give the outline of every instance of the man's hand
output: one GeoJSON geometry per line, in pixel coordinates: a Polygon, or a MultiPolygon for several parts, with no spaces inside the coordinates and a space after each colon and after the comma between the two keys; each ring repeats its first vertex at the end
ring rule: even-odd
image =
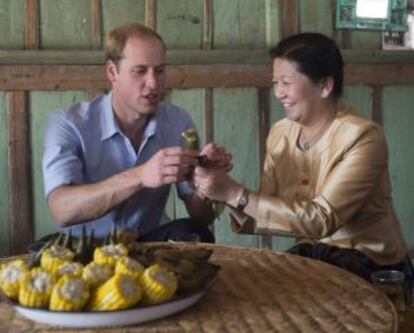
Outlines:
{"type": "Polygon", "coordinates": [[[155,154],[151,159],[141,166],[141,178],[143,187],[156,188],[167,184],[171,184],[189,179],[191,173],[193,169],[198,163],[197,158],[199,154],[197,150],[179,147],[163,148],[155,154]]]}

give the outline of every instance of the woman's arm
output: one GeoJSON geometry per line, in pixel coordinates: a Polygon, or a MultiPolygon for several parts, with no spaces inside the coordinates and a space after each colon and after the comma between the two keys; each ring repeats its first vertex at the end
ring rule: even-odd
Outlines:
{"type": "MultiPolygon", "coordinates": [[[[288,200],[274,193],[273,177],[275,165],[267,157],[260,193],[250,193],[248,205],[244,209],[243,213],[253,218],[255,232],[285,234],[302,237],[321,238],[330,234],[347,221],[356,213],[379,183],[381,178],[387,167],[387,157],[385,141],[382,132],[379,128],[372,127],[361,133],[359,137],[336,164],[331,166],[320,192],[310,200],[288,200]]],[[[207,170],[198,170],[201,193],[217,200],[222,200],[232,207],[236,207],[237,199],[241,192],[242,186],[228,176],[221,174],[210,175],[202,174],[207,170]]],[[[233,216],[241,223],[252,223],[251,219],[243,218],[242,214],[237,213],[233,216]]]]}

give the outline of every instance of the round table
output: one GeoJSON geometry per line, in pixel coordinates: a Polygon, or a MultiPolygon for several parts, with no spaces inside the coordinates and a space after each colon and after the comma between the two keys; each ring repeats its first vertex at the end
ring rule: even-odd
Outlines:
{"type": "Polygon", "coordinates": [[[391,302],[371,285],[353,274],[324,263],[293,255],[267,250],[218,245],[192,244],[178,245],[184,247],[205,247],[214,249],[211,261],[221,266],[217,279],[204,296],[197,304],[178,314],[136,326],[93,329],[79,329],[57,328],[33,322],[18,315],[11,306],[5,303],[0,303],[0,332],[39,333],[65,332],[104,333],[161,333],[234,332],[238,333],[289,332],[323,333],[348,332],[397,332],[398,328],[397,314],[391,302]]]}

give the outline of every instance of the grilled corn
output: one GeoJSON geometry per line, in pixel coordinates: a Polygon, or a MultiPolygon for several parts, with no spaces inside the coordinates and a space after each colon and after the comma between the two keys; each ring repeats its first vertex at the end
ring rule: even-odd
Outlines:
{"type": "Polygon", "coordinates": [[[56,277],[59,278],[65,275],[69,274],[78,277],[82,277],[83,270],[83,266],[81,263],[75,262],[65,262],[59,266],[56,271],[56,277]]]}
{"type": "Polygon", "coordinates": [[[140,279],[140,283],[143,289],[144,295],[144,299],[145,303],[152,304],[160,303],[167,300],[173,296],[177,289],[177,280],[176,276],[165,268],[157,264],[155,264],[147,268],[142,275],[140,279]]]}
{"type": "Polygon", "coordinates": [[[53,289],[50,300],[50,310],[59,311],[79,311],[83,309],[89,297],[89,287],[87,283],[81,277],[77,277],[69,274],[61,277],[53,289]]]}
{"type": "Polygon", "coordinates": [[[85,266],[83,270],[82,277],[92,288],[94,288],[100,285],[109,279],[113,274],[113,270],[111,266],[107,264],[99,264],[95,262],[92,262],[85,266]]]}
{"type": "Polygon", "coordinates": [[[39,308],[48,308],[51,293],[55,283],[55,279],[52,273],[40,267],[36,267],[27,272],[24,276],[21,282],[20,287],[18,299],[20,304],[24,306],[39,308]]]}
{"type": "Polygon", "coordinates": [[[57,245],[53,245],[46,249],[43,253],[41,257],[41,267],[55,274],[59,266],[66,262],[72,262],[74,255],[72,251],[62,246],[57,245]]]}
{"type": "Polygon", "coordinates": [[[118,244],[114,245],[112,244],[96,248],[94,252],[94,261],[101,264],[108,264],[112,266],[113,267],[115,267],[116,262],[121,258],[125,256],[127,256],[128,252],[127,248],[122,244],[118,244]]]}
{"type": "Polygon", "coordinates": [[[20,283],[25,274],[28,270],[27,266],[24,261],[20,259],[17,259],[3,265],[0,274],[0,286],[4,294],[8,297],[12,299],[17,299],[19,291],[20,283]]]}
{"type": "Polygon", "coordinates": [[[132,258],[128,257],[122,257],[121,259],[117,261],[115,268],[115,273],[120,273],[132,276],[136,281],[139,281],[140,276],[141,276],[145,269],[143,265],[136,260],[132,258]]]}
{"type": "Polygon", "coordinates": [[[127,308],[137,303],[141,299],[142,293],[141,288],[138,283],[131,276],[122,274],[116,274],[96,290],[91,297],[90,304],[91,310],[99,311],[106,310],[115,310],[127,308]]]}

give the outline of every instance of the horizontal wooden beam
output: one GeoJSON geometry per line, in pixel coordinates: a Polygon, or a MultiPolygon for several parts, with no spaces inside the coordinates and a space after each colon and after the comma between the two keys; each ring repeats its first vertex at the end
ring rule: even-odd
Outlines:
{"type": "MultiPolygon", "coordinates": [[[[103,90],[109,88],[102,65],[0,65],[0,91],[61,90],[103,90]]],[[[227,87],[253,87],[262,88],[271,86],[272,66],[268,65],[181,65],[168,66],[166,87],[177,89],[227,87]]],[[[345,83],[350,84],[379,85],[406,85],[414,84],[414,64],[410,65],[345,65],[345,83]]]]}
{"type": "Polygon", "coordinates": [[[0,90],[61,90],[80,89],[85,90],[97,88],[105,88],[107,84],[104,74],[104,67],[101,65],[67,65],[63,66],[55,65],[0,65],[0,90]]]}
{"type": "Polygon", "coordinates": [[[344,73],[345,75],[345,82],[352,84],[360,84],[377,86],[378,85],[414,85],[414,64],[405,64],[407,65],[400,64],[392,65],[388,64],[378,65],[380,64],[372,65],[360,65],[354,64],[352,65],[346,65],[344,73]]]}
{"type": "MultiPolygon", "coordinates": [[[[97,65],[104,64],[105,60],[105,56],[103,51],[93,50],[42,50],[38,51],[32,50],[12,50],[10,51],[0,50],[0,64],[17,64],[40,65],[51,65],[55,64],[68,65],[97,65]]],[[[179,65],[183,64],[187,65],[212,64],[259,64],[272,63],[267,50],[207,50],[169,50],[167,53],[167,64],[179,65]]]]}
{"type": "MultiPolygon", "coordinates": [[[[76,90],[107,89],[109,86],[105,76],[104,67],[101,65],[69,65],[64,66],[54,65],[0,65],[0,91],[17,90],[76,90]]],[[[230,66],[224,65],[198,66],[168,66],[167,71],[167,80],[166,84],[167,88],[175,88],[179,89],[194,88],[223,87],[238,87],[242,86],[263,87],[269,86],[271,73],[271,64],[255,66],[249,65],[234,65],[230,66]]]]}
{"type": "MultiPolygon", "coordinates": [[[[104,52],[100,50],[0,50],[0,64],[8,65],[17,64],[40,65],[99,65],[105,62],[104,52]]],[[[223,64],[261,64],[266,65],[272,62],[267,50],[209,50],[167,50],[167,63],[173,65],[200,65],[223,64]]],[[[381,51],[363,50],[359,51],[347,50],[342,50],[345,63],[354,64],[414,64],[414,51],[381,51]]]]}

